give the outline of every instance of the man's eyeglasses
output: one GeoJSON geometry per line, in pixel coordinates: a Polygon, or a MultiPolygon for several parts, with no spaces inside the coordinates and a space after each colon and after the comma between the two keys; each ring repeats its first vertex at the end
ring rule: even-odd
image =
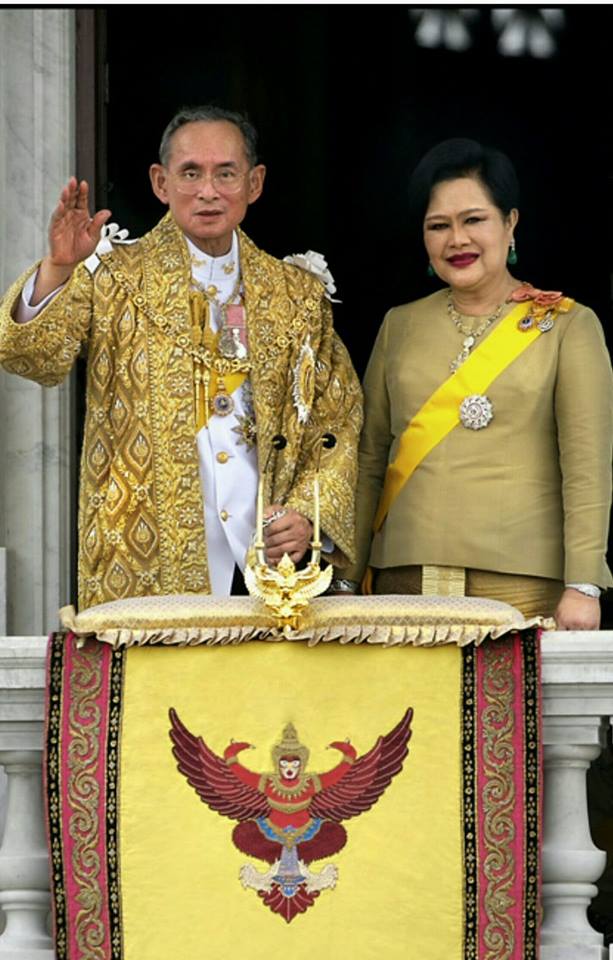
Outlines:
{"type": "MultiPolygon", "coordinates": [[[[178,192],[188,195],[196,195],[204,188],[209,176],[194,169],[186,169],[168,174],[178,192]]],[[[241,173],[232,169],[223,169],[211,175],[210,180],[215,190],[221,194],[233,194],[239,192],[245,179],[251,172],[241,173]]]]}

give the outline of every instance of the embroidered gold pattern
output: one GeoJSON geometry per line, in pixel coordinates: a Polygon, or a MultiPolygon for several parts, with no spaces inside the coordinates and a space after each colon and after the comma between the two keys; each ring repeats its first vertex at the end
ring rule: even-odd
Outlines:
{"type": "Polygon", "coordinates": [[[72,877],[79,890],[77,900],[81,906],[75,918],[75,935],[80,955],[88,960],[105,960],[104,941],[104,925],[102,920],[103,894],[100,883],[101,862],[97,849],[101,827],[98,815],[100,792],[96,771],[102,740],[100,734],[101,711],[96,701],[101,692],[103,651],[98,643],[88,642],[81,650],[75,649],[72,669],[69,680],[70,701],[69,716],[69,730],[70,744],[68,758],[70,772],[67,793],[71,811],[69,831],[74,844],[72,859],[72,877]]]}
{"type": "Polygon", "coordinates": [[[538,954],[540,934],[539,857],[541,846],[541,829],[540,800],[542,793],[539,734],[539,718],[541,714],[541,688],[539,674],[539,642],[534,630],[523,634],[522,642],[524,685],[525,782],[524,794],[526,839],[526,855],[524,871],[525,881],[524,891],[525,909],[523,956],[524,960],[535,960],[538,954]]]}
{"type": "MultiPolygon", "coordinates": [[[[15,324],[10,313],[30,271],[18,279],[0,303],[0,360],[6,369],[50,386],[58,383],[66,376],[85,341],[88,347],[88,397],[81,476],[79,571],[79,605],[81,609],[131,595],[208,592],[209,584],[194,412],[194,381],[189,300],[191,265],[184,238],[169,214],[139,242],[118,246],[103,257],[93,277],[80,265],[69,283],[41,313],[26,325],[15,324]]],[[[312,510],[312,468],[320,433],[333,430],[338,446],[322,455],[321,527],[346,556],[353,556],[355,450],[361,426],[361,391],[345,349],[331,327],[331,309],[320,282],[307,272],[266,255],[239,231],[259,451],[265,458],[273,435],[282,432],[289,442],[268,480],[267,502],[282,502],[308,516],[312,510]],[[313,399],[307,424],[299,423],[286,380],[308,338],[317,358],[313,399]]]]}
{"type": "Polygon", "coordinates": [[[47,720],[46,753],[46,809],[49,828],[49,834],[54,906],[54,937],[57,960],[67,960],[67,933],[66,892],[64,884],[64,852],[62,840],[62,826],[60,780],[60,754],[62,727],[61,694],[62,688],[62,671],[65,637],[61,634],[56,634],[52,637],[49,664],[49,694],[47,720]]]}
{"type": "Polygon", "coordinates": [[[111,952],[110,960],[123,960],[123,949],[119,849],[119,749],[121,728],[122,702],[125,656],[123,651],[113,651],[110,675],[110,686],[108,732],[106,743],[106,802],[105,806],[106,824],[106,852],[108,889],[109,933],[111,952]]]}
{"type": "Polygon", "coordinates": [[[308,420],[314,397],[315,357],[308,338],[300,350],[298,359],[293,372],[293,384],[292,393],[298,417],[299,423],[304,423],[308,420]]]}
{"type": "Polygon", "coordinates": [[[462,747],[463,751],[462,764],[463,775],[462,790],[462,821],[464,832],[463,842],[464,852],[464,939],[463,960],[476,960],[477,953],[478,903],[478,888],[477,825],[475,800],[476,794],[476,770],[475,766],[476,748],[475,714],[476,708],[476,649],[472,644],[462,649],[462,699],[463,703],[462,724],[462,747]]]}
{"type": "Polygon", "coordinates": [[[516,760],[513,739],[515,724],[514,702],[515,686],[512,645],[508,642],[489,640],[480,650],[484,661],[483,692],[486,703],[482,718],[483,740],[481,747],[486,784],[481,799],[484,817],[484,840],[487,851],[482,871],[486,879],[484,902],[487,921],[483,936],[487,951],[485,960],[509,960],[514,956],[516,930],[511,913],[514,903],[510,890],[512,886],[516,867],[512,845],[516,836],[512,815],[516,799],[513,773],[516,760]]]}

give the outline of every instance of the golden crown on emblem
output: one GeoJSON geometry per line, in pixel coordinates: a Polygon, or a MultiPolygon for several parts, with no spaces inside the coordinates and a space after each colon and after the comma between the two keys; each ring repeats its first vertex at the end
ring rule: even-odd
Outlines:
{"type": "Polygon", "coordinates": [[[309,751],[307,747],[300,743],[295,727],[291,722],[284,727],[281,741],[274,745],[271,752],[275,765],[282,757],[291,756],[295,756],[299,757],[304,768],[309,756],[309,751]]]}

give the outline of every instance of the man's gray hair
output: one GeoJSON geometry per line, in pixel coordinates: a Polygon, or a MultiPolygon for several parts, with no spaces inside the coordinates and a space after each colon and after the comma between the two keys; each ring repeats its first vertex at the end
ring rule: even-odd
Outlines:
{"type": "Polygon", "coordinates": [[[191,107],[185,107],[178,111],[169,123],[163,133],[159,150],[160,163],[166,167],[170,158],[172,137],[179,128],[187,123],[198,122],[214,122],[225,121],[233,124],[240,130],[244,142],[245,150],[250,167],[256,166],[257,160],[257,133],[254,127],[246,117],[239,113],[211,105],[191,107]]]}

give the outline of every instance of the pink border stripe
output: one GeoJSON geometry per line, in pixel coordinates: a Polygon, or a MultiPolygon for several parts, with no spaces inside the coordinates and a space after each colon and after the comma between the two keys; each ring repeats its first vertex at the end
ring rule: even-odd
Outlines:
{"type": "MultiPolygon", "coordinates": [[[[514,837],[510,843],[515,866],[512,882],[507,892],[515,905],[506,912],[513,922],[515,941],[513,953],[509,955],[509,960],[523,960],[524,936],[524,883],[526,842],[524,812],[524,792],[525,788],[524,759],[525,747],[524,724],[522,639],[520,635],[516,635],[511,639],[505,641],[511,647],[513,684],[513,713],[515,720],[512,738],[513,752],[513,779],[515,790],[514,806],[511,815],[514,828],[514,837]]],[[[478,836],[478,960],[484,960],[492,954],[484,939],[488,918],[485,908],[485,898],[488,882],[484,869],[487,850],[484,833],[485,821],[482,799],[487,782],[483,759],[484,740],[482,719],[487,703],[483,690],[485,673],[484,662],[487,642],[477,650],[477,717],[476,721],[477,753],[477,814],[478,836]]]]}
{"type": "MultiPolygon", "coordinates": [[[[537,786],[538,797],[540,797],[538,819],[538,853],[537,876],[537,904],[542,905],[542,890],[543,878],[542,874],[544,831],[544,745],[543,728],[544,720],[542,700],[543,693],[542,678],[542,667],[541,640],[544,630],[540,629],[536,631],[535,644],[537,663],[537,672],[536,695],[538,699],[538,725],[537,729],[538,743],[538,760],[537,769],[538,773],[537,786]]],[[[536,945],[536,957],[540,958],[540,928],[542,921],[542,915],[539,909],[539,917],[537,921],[539,928],[536,945]]]]}
{"type": "MultiPolygon", "coordinates": [[[[84,906],[77,899],[82,888],[76,881],[72,867],[75,843],[71,835],[71,824],[78,829],[77,817],[70,803],[69,786],[71,773],[69,760],[70,734],[71,677],[73,670],[78,669],[78,660],[87,656],[89,643],[81,650],[77,650],[74,636],[70,633],[66,639],[66,647],[63,676],[61,778],[62,837],[64,858],[64,876],[66,896],[66,911],[68,954],[70,960],[80,960],[84,955],[80,953],[76,940],[77,918],[84,906]]],[[[100,917],[103,932],[102,955],[105,959],[111,957],[110,937],[110,920],[108,908],[108,885],[106,855],[106,746],[109,712],[110,671],[112,650],[104,644],[96,645],[96,653],[102,657],[101,671],[102,675],[101,689],[94,701],[100,712],[99,730],[94,733],[98,743],[99,753],[95,768],[91,767],[90,774],[94,776],[99,789],[97,809],[98,825],[98,835],[95,849],[99,859],[100,868],[95,882],[102,894],[100,917]]],[[[83,719],[83,730],[92,729],[90,718],[86,715],[83,719]]]]}

